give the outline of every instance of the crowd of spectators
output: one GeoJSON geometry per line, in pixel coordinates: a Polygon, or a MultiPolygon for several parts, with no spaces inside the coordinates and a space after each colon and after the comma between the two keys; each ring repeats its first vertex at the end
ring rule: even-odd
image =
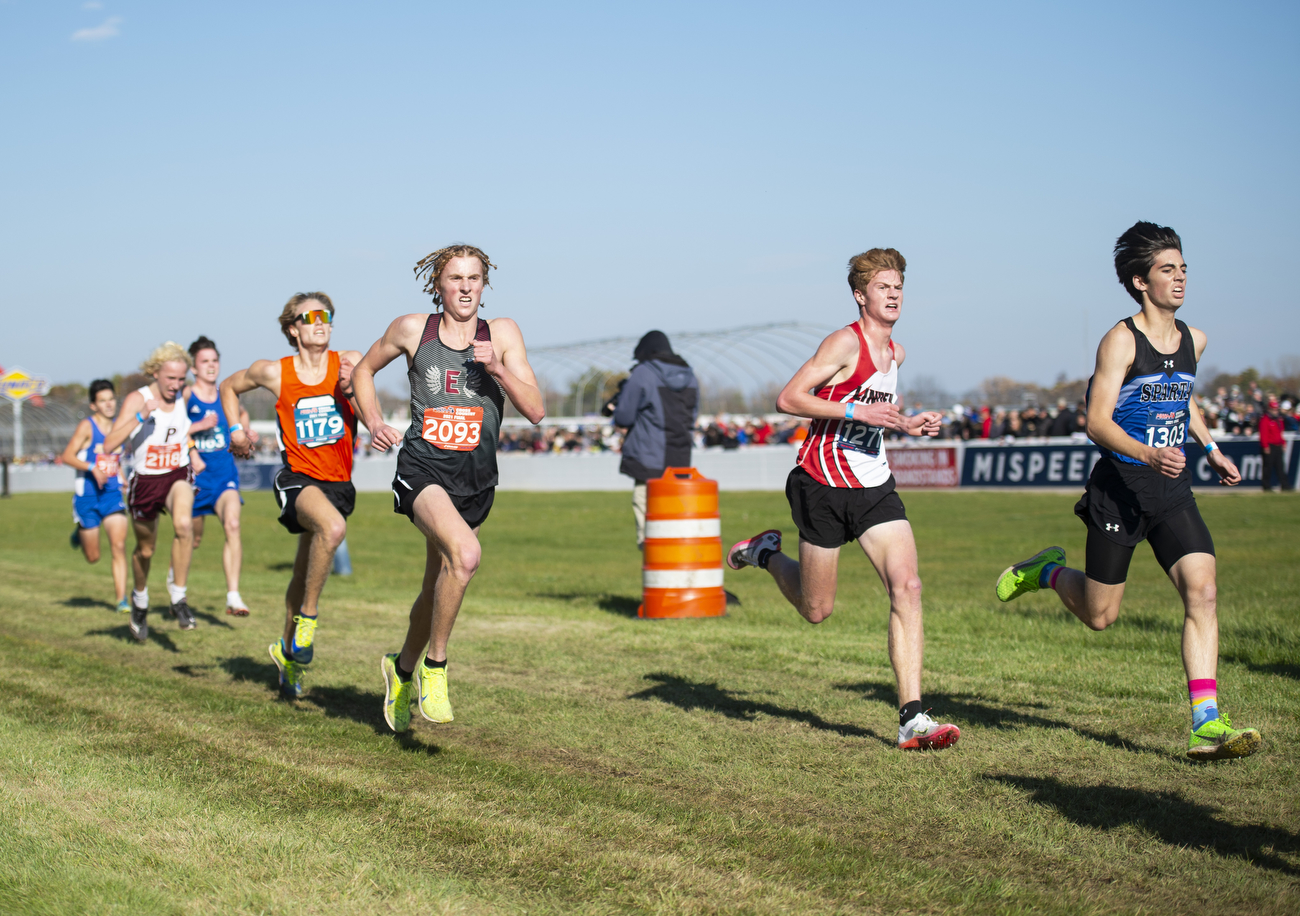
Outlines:
{"type": "Polygon", "coordinates": [[[1285,431],[1295,431],[1300,429],[1300,405],[1295,394],[1291,393],[1276,394],[1266,391],[1256,382],[1251,382],[1244,390],[1241,386],[1219,387],[1214,395],[1197,397],[1209,427],[1221,435],[1255,436],[1259,430],[1261,418],[1269,413],[1270,403],[1275,406],[1282,420],[1285,431]]]}

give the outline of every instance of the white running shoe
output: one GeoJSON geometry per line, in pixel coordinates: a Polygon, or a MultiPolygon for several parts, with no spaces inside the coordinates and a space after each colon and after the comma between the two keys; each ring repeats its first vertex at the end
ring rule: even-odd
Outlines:
{"type": "Polygon", "coordinates": [[[920,750],[933,749],[937,750],[947,748],[957,743],[960,736],[960,728],[951,724],[935,722],[926,712],[921,712],[899,729],[898,745],[899,749],[913,749],[920,750]]]}
{"type": "Polygon", "coordinates": [[[738,570],[746,566],[759,566],[762,551],[781,552],[781,531],[774,529],[769,529],[749,539],[738,542],[732,546],[727,556],[727,563],[733,569],[738,570]]]}

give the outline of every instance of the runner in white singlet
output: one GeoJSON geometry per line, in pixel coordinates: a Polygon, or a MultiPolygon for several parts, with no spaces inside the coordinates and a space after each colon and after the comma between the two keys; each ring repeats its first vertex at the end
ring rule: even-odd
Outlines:
{"type": "Polygon", "coordinates": [[[148,575],[156,545],[158,513],[165,511],[171,515],[174,533],[171,549],[171,565],[175,582],[169,586],[168,616],[177,620],[182,630],[194,629],[197,623],[187,600],[187,581],[192,549],[193,474],[204,469],[203,460],[190,439],[190,433],[212,427],[215,416],[191,425],[181,393],[192,362],[188,354],[179,344],[169,341],[156,348],[140,369],[155,382],[127,395],[113,428],[105,438],[104,448],[107,452],[124,443],[134,457],[127,501],[136,536],[136,546],[132,556],[134,587],[131,597],[131,633],[141,643],[148,638],[148,575]]]}

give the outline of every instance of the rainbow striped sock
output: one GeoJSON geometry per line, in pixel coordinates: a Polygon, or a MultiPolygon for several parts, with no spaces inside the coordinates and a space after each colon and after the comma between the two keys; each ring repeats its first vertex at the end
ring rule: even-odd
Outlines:
{"type": "Polygon", "coordinates": [[[1188,686],[1193,718],[1193,730],[1197,729],[1207,721],[1219,718],[1219,714],[1217,706],[1217,684],[1215,679],[1195,679],[1188,681],[1188,686]]]}
{"type": "Polygon", "coordinates": [[[1056,577],[1064,567],[1060,564],[1049,562],[1040,570],[1039,581],[1040,588],[1055,588],[1055,583],[1056,577]]]}

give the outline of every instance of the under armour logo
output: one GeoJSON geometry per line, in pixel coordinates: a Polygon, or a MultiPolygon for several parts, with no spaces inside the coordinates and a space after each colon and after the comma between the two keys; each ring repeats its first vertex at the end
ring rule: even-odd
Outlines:
{"type": "Polygon", "coordinates": [[[1106,523],[1105,526],[1106,531],[1111,532],[1117,532],[1120,530],[1120,526],[1117,524],[1106,523]]]}
{"type": "Polygon", "coordinates": [[[1164,369],[1170,369],[1174,368],[1174,360],[1170,359],[1164,361],[1164,369]]]}

